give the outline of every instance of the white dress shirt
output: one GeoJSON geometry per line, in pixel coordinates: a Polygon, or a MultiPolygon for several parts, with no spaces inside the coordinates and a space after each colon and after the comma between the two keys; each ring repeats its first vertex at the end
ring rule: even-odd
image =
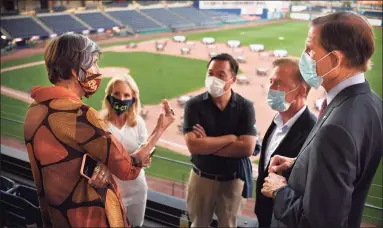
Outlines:
{"type": "Polygon", "coordinates": [[[275,116],[273,121],[276,125],[268,140],[266,148],[265,155],[264,169],[266,170],[266,169],[271,158],[271,156],[278,147],[288,133],[291,128],[297,120],[300,117],[307,107],[307,105],[303,105],[305,106],[300,110],[290,119],[284,125],[282,118],[279,113],[275,116]]]}
{"type": "Polygon", "coordinates": [[[364,73],[362,72],[346,79],[339,83],[328,92],[326,96],[327,102],[327,104],[331,104],[329,103],[334,99],[337,94],[346,88],[353,85],[358,84],[364,83],[365,81],[364,73]]]}

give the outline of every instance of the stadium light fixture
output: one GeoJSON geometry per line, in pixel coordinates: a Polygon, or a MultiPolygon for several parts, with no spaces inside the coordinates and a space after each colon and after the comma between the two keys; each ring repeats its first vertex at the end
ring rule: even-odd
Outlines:
{"type": "Polygon", "coordinates": [[[1,35],[1,38],[5,40],[6,38],[6,36],[5,35],[1,35]]]}

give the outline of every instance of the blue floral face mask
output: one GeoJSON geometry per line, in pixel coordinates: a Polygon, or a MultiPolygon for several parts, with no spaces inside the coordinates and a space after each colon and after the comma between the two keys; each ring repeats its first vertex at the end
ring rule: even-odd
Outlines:
{"type": "Polygon", "coordinates": [[[288,110],[291,104],[286,101],[286,95],[291,92],[294,91],[299,88],[299,86],[294,89],[288,92],[281,91],[277,90],[269,89],[267,99],[269,106],[274,110],[280,112],[284,112],[288,110]]]}
{"type": "Polygon", "coordinates": [[[313,60],[306,52],[303,52],[300,59],[299,66],[300,71],[305,81],[312,87],[316,89],[317,89],[322,85],[323,81],[323,77],[324,77],[331,72],[337,68],[339,66],[337,66],[321,76],[317,75],[316,68],[316,64],[323,59],[331,54],[332,52],[329,53],[317,61],[313,60]]]}

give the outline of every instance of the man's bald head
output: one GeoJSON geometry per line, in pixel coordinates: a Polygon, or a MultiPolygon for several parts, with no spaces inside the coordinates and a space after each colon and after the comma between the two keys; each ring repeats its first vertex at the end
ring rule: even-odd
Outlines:
{"type": "Polygon", "coordinates": [[[372,27],[364,17],[358,14],[351,12],[339,12],[316,18],[311,22],[311,26],[315,27],[319,26],[320,30],[319,42],[324,49],[328,52],[336,50],[341,51],[347,59],[350,67],[359,68],[363,71],[367,71],[370,66],[370,60],[375,50],[374,35],[372,27]]]}

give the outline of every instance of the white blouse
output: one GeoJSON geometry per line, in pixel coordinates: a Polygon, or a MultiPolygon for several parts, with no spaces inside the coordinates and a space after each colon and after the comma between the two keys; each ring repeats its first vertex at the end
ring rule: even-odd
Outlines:
{"type": "MultiPolygon", "coordinates": [[[[120,129],[108,122],[108,129],[124,147],[128,153],[132,153],[136,151],[142,143],[146,141],[148,137],[148,135],[145,123],[141,116],[137,115],[137,124],[135,127],[131,127],[126,124],[120,129]]],[[[147,196],[147,186],[144,169],[141,169],[139,176],[134,180],[124,181],[120,180],[115,176],[114,178],[119,186],[122,199],[125,206],[128,206],[132,204],[145,203],[147,196]]]]}

